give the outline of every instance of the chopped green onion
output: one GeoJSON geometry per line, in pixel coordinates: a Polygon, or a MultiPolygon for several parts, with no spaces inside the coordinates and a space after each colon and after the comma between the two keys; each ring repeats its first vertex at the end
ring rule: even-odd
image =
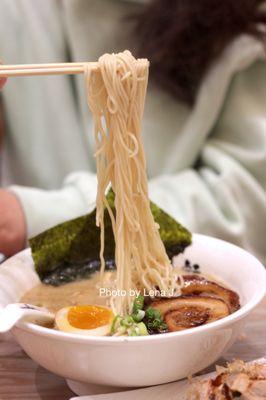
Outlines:
{"type": "Polygon", "coordinates": [[[136,314],[139,310],[143,310],[144,306],[144,297],[142,295],[138,295],[135,299],[133,303],[132,314],[136,314]]]}
{"type": "Polygon", "coordinates": [[[143,310],[138,310],[136,313],[132,314],[132,318],[133,318],[135,322],[139,322],[143,319],[145,315],[145,311],[143,310]]]}
{"type": "Polygon", "coordinates": [[[139,323],[138,324],[138,328],[139,334],[140,336],[144,336],[149,335],[146,325],[142,322],[141,322],[139,323]]]}
{"type": "Polygon", "coordinates": [[[110,328],[110,333],[113,334],[117,331],[116,330],[120,324],[120,322],[122,319],[123,318],[119,315],[116,315],[112,322],[111,329],[110,328]]]}

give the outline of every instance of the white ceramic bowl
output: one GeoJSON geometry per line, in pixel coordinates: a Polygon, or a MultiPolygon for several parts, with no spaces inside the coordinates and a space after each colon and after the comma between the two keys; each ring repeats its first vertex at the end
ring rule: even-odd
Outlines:
{"type": "MultiPolygon", "coordinates": [[[[232,345],[239,333],[247,316],[258,304],[265,295],[266,285],[266,273],[264,267],[255,257],[243,250],[226,242],[205,236],[194,234],[193,239],[193,244],[187,248],[184,254],[177,257],[176,262],[183,265],[185,258],[200,265],[202,271],[218,276],[240,295],[241,309],[225,318],[206,325],[189,330],[146,337],[117,338],[113,337],[83,337],[73,334],[62,333],[29,323],[22,323],[11,331],[21,346],[30,357],[42,366],[55,373],[71,380],[73,389],[73,381],[121,387],[133,387],[160,384],[180,379],[197,372],[214,362],[232,345]]],[[[39,283],[39,279],[34,270],[33,263],[29,250],[25,250],[5,262],[0,268],[0,308],[12,302],[18,302],[22,295],[34,286],[39,283]]]]}

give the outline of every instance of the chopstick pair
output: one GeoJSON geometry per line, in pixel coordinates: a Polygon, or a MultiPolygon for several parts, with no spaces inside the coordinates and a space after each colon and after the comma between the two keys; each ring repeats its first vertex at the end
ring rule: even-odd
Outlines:
{"type": "Polygon", "coordinates": [[[36,64],[28,64],[6,65],[0,65],[0,77],[24,76],[45,75],[50,75],[73,74],[80,74],[84,73],[85,67],[89,65],[93,70],[98,68],[98,62],[90,62],[86,63],[84,62],[82,63],[58,63],[36,64]]]}
{"type": "MultiPolygon", "coordinates": [[[[28,64],[6,65],[0,65],[0,77],[24,76],[45,75],[50,75],[83,74],[85,70],[88,66],[93,70],[97,70],[99,65],[98,62],[82,62],[80,63],[74,62],[72,63],[59,63],[37,64],[28,64]]],[[[136,60],[141,64],[144,60],[149,65],[148,60],[144,59],[136,60]]]]}

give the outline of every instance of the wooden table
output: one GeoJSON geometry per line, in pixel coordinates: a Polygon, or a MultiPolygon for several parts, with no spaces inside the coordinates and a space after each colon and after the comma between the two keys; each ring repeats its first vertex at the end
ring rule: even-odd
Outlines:
{"type": "MultiPolygon", "coordinates": [[[[14,341],[8,342],[0,342],[0,400],[67,400],[72,397],[73,393],[68,388],[64,380],[40,367],[30,359],[26,355],[14,341]]],[[[259,307],[250,316],[246,328],[241,337],[225,355],[223,359],[219,360],[219,364],[224,364],[226,360],[231,360],[234,358],[240,358],[246,361],[264,356],[266,353],[266,297],[259,307]]]]}

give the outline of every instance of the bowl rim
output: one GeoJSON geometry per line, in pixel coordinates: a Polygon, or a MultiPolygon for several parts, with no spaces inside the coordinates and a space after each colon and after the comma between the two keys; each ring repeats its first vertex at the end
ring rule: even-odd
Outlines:
{"type": "MultiPolygon", "coordinates": [[[[232,250],[236,250],[252,260],[255,265],[253,266],[260,274],[260,278],[264,273],[264,279],[260,280],[260,287],[248,302],[238,310],[232,314],[219,320],[198,327],[176,332],[170,332],[156,335],[133,337],[120,337],[104,336],[100,337],[92,336],[84,336],[73,333],[62,332],[27,322],[20,322],[12,331],[20,330],[48,338],[65,341],[80,343],[108,345],[118,345],[122,343],[133,344],[140,343],[152,343],[160,341],[161,342],[174,340],[179,337],[187,337],[191,335],[201,335],[214,330],[226,327],[242,319],[250,313],[263,299],[266,293],[266,269],[258,259],[250,253],[238,246],[220,239],[200,234],[193,233],[193,235],[197,240],[221,242],[224,245],[231,247],[232,250]]],[[[30,251],[27,248],[24,252],[30,251]]]]}

